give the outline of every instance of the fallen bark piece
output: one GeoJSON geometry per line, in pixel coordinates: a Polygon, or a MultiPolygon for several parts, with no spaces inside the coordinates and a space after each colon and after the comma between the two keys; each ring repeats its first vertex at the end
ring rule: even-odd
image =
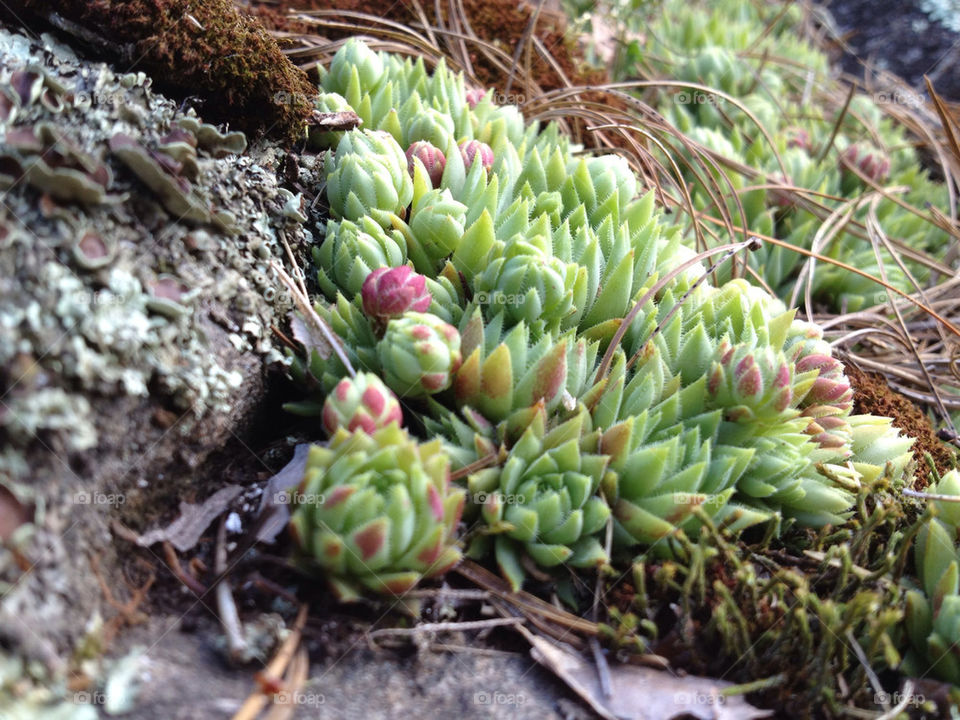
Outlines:
{"type": "Polygon", "coordinates": [[[576,655],[539,636],[524,633],[532,644],[531,655],[538,662],[552,671],[583,699],[602,717],[608,720],[666,720],[690,716],[703,720],[746,720],[769,717],[773,712],[756,708],[745,701],[742,696],[723,694],[723,688],[732,687],[733,683],[689,675],[680,677],[667,672],[631,665],[610,665],[610,695],[604,695],[596,668],[576,655]]]}

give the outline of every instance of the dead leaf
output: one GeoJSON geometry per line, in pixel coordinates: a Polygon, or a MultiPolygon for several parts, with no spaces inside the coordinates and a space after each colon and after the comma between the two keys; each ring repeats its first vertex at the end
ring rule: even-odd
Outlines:
{"type": "Polygon", "coordinates": [[[272,543],[288,523],[290,518],[288,490],[298,484],[302,479],[305,471],[309,444],[300,444],[295,447],[294,456],[288,464],[269,479],[264,489],[259,510],[258,527],[255,534],[256,540],[260,542],[272,543]]]}
{"type": "Polygon", "coordinates": [[[720,691],[734,683],[693,676],[677,677],[670,673],[640,666],[611,664],[610,670],[611,697],[604,696],[596,668],[576,655],[563,649],[544,638],[528,633],[524,633],[532,645],[531,654],[535,660],[550,669],[606,720],[670,720],[681,717],[690,716],[704,720],[746,720],[769,717],[773,712],[756,708],[737,695],[725,696],[720,691]]]}
{"type": "Polygon", "coordinates": [[[319,329],[306,322],[300,314],[296,313],[291,313],[289,317],[292,334],[295,340],[303,345],[309,353],[314,350],[317,351],[321,358],[327,359],[330,355],[330,345],[319,329]]]}
{"type": "Polygon", "coordinates": [[[0,483],[0,542],[5,542],[11,539],[14,532],[22,525],[33,520],[33,509],[21,503],[13,493],[6,487],[0,483]]]}
{"type": "Polygon", "coordinates": [[[180,502],[180,516],[167,527],[151,530],[139,536],[128,534],[128,539],[143,547],[148,547],[156,543],[168,541],[180,552],[185,552],[193,548],[209,525],[228,508],[231,502],[243,492],[243,487],[231,485],[219,490],[202,503],[198,505],[180,502]]]}

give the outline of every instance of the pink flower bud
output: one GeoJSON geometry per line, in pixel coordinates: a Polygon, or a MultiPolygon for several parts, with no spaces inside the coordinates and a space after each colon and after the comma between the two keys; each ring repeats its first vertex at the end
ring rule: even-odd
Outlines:
{"type": "Polygon", "coordinates": [[[477,140],[471,140],[460,143],[459,148],[467,171],[471,168],[474,161],[478,156],[484,168],[489,171],[492,167],[494,162],[494,155],[492,150],[489,145],[477,140]]]}
{"type": "Polygon", "coordinates": [[[855,144],[850,146],[844,151],[842,158],[848,165],[856,167],[862,175],[866,176],[869,180],[879,183],[886,179],[889,173],[890,167],[889,159],[882,153],[874,148],[862,147],[855,144]]]}
{"type": "Polygon", "coordinates": [[[465,96],[466,101],[470,109],[475,109],[478,104],[482,101],[486,94],[485,89],[474,87],[467,89],[465,96]]]}
{"type": "Polygon", "coordinates": [[[409,174],[414,175],[414,158],[419,159],[423,164],[434,188],[439,187],[445,167],[446,157],[441,150],[428,141],[420,140],[410,145],[406,152],[409,174]]]}
{"type": "Polygon", "coordinates": [[[801,128],[789,128],[787,131],[788,135],[787,148],[799,148],[811,153],[813,147],[809,133],[805,130],[801,128]]]}
{"type": "Polygon", "coordinates": [[[432,301],[432,296],[426,288],[426,278],[414,272],[409,266],[404,265],[394,268],[379,268],[370,273],[364,281],[361,291],[363,307],[366,313],[373,317],[384,319],[400,315],[409,310],[424,312],[428,309],[432,301]]]}

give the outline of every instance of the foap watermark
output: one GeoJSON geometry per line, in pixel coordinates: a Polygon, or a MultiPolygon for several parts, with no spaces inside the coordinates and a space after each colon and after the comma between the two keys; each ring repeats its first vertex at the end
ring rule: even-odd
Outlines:
{"type": "Polygon", "coordinates": [[[674,503],[678,505],[699,505],[704,506],[715,505],[719,506],[724,504],[725,500],[723,494],[704,494],[681,492],[676,492],[672,494],[674,503]]]}
{"type": "Polygon", "coordinates": [[[474,296],[474,301],[479,305],[520,305],[524,303],[526,299],[526,295],[506,293],[498,291],[489,292],[487,291],[479,291],[474,296]]]}
{"type": "Polygon", "coordinates": [[[709,104],[713,105],[717,104],[717,99],[715,95],[698,91],[681,91],[674,94],[673,99],[676,104],[687,105],[702,105],[709,104]]]}
{"type": "Polygon", "coordinates": [[[274,705],[297,706],[316,707],[324,705],[326,701],[324,695],[320,693],[316,693],[297,691],[282,691],[274,694],[274,705]]]}
{"type": "Polygon", "coordinates": [[[505,93],[498,90],[494,90],[491,97],[493,103],[501,106],[508,105],[514,105],[518,106],[526,102],[526,95],[519,93],[505,93]]]}
{"type": "Polygon", "coordinates": [[[325,495],[321,494],[306,493],[302,493],[295,489],[277,492],[273,495],[273,502],[276,504],[294,504],[299,505],[303,504],[310,505],[321,505],[325,503],[325,495]]]}
{"type": "Polygon", "coordinates": [[[282,91],[274,92],[273,98],[274,102],[279,105],[293,105],[307,102],[314,103],[314,98],[303,93],[293,93],[282,91]]]}
{"type": "Polygon", "coordinates": [[[73,703],[80,705],[104,705],[106,701],[106,697],[104,693],[99,691],[93,690],[95,691],[78,691],[73,693],[73,703]]]}
{"type": "Polygon", "coordinates": [[[925,705],[927,701],[924,695],[911,693],[905,694],[898,692],[890,693],[881,691],[874,694],[874,704],[881,706],[899,706],[903,704],[910,706],[919,707],[925,705]]]}
{"type": "Polygon", "coordinates": [[[80,491],[73,494],[73,503],[80,505],[97,505],[118,506],[125,504],[125,495],[121,493],[108,493],[84,491],[80,491]]]}
{"type": "Polygon", "coordinates": [[[474,693],[474,705],[519,706],[525,704],[527,700],[526,696],[521,693],[506,693],[497,691],[491,692],[486,692],[483,691],[474,693]]]}
{"type": "Polygon", "coordinates": [[[695,691],[690,691],[686,692],[678,692],[674,694],[674,704],[677,706],[720,706],[725,704],[726,700],[726,696],[714,693],[710,693],[695,691]]]}
{"type": "Polygon", "coordinates": [[[484,505],[491,501],[495,502],[500,505],[508,505],[523,504],[527,501],[523,494],[506,494],[498,491],[490,492],[485,492],[481,491],[473,494],[473,500],[475,504],[484,505]]]}
{"type": "Polygon", "coordinates": [[[877,105],[896,105],[915,109],[921,107],[925,104],[925,100],[922,94],[906,88],[901,89],[889,90],[874,93],[873,98],[877,105]]]}

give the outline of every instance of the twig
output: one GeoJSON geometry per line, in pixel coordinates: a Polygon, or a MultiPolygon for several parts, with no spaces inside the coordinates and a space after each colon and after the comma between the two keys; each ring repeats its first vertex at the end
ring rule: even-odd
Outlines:
{"type": "Polygon", "coordinates": [[[496,618],[485,620],[457,622],[425,623],[409,628],[383,628],[371,631],[366,635],[372,640],[378,637],[403,636],[415,636],[430,632],[451,632],[486,629],[500,626],[520,624],[524,621],[520,618],[496,618]]]}
{"type": "Polygon", "coordinates": [[[901,493],[906,496],[920,499],[953,502],[960,502],[960,496],[947,495],[943,494],[922,492],[910,489],[911,488],[902,488],[901,493]]]}
{"type": "Polygon", "coordinates": [[[255,676],[260,687],[254,690],[231,720],[254,720],[269,701],[265,691],[272,688],[282,686],[280,679],[289,665],[300,642],[302,631],[307,619],[307,606],[302,604],[291,631],[274,657],[263,671],[255,676]]]}
{"type": "Polygon", "coordinates": [[[215,591],[219,616],[225,632],[229,659],[236,664],[241,664],[249,658],[249,651],[232,593],[228,579],[224,576],[227,571],[226,535],[225,518],[221,518],[218,529],[215,554],[215,574],[222,579],[217,584],[215,591]]]}
{"type": "Polygon", "coordinates": [[[873,689],[880,696],[883,692],[883,688],[876,673],[870,665],[869,661],[860,645],[857,641],[851,629],[847,628],[845,635],[852,647],[857,658],[863,667],[873,689]]]}
{"type": "Polygon", "coordinates": [[[192,592],[200,597],[205,596],[209,589],[183,569],[175,550],[169,541],[163,541],[164,556],[167,564],[172,573],[192,592]]]}
{"type": "Polygon", "coordinates": [[[914,683],[912,679],[907,679],[904,684],[900,700],[897,705],[876,718],[875,720],[893,720],[899,716],[914,699],[913,695],[914,683]]]}

